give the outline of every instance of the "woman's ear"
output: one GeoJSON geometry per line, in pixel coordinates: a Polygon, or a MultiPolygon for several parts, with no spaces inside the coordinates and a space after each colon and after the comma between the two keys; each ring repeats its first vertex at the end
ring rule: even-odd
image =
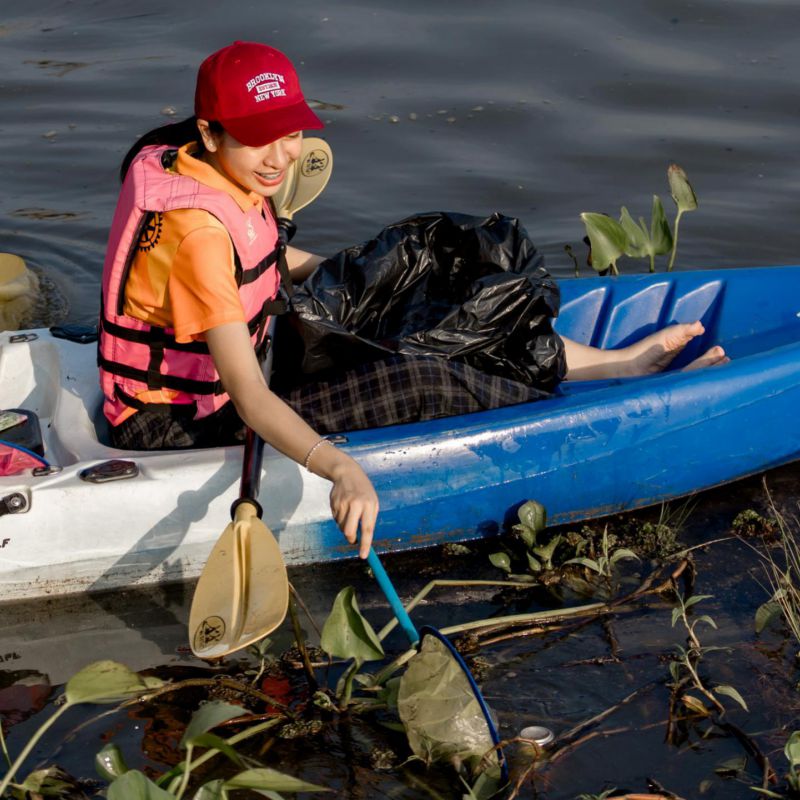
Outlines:
{"type": "Polygon", "coordinates": [[[215,152],[218,146],[217,140],[210,128],[209,121],[202,119],[197,119],[196,124],[202,140],[205,149],[210,152],[215,152]]]}

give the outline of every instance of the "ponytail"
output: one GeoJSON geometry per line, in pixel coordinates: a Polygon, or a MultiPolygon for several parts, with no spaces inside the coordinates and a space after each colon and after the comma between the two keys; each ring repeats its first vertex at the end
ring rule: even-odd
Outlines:
{"type": "MultiPolygon", "coordinates": [[[[200,146],[200,152],[204,150],[197,126],[197,116],[192,116],[182,121],[158,127],[140,137],[129,150],[122,161],[120,171],[120,181],[124,180],[131,163],[135,157],[146,145],[165,145],[179,147],[193,141],[198,141],[200,146]]],[[[212,132],[218,135],[225,131],[220,123],[212,121],[208,124],[212,132]]]]}

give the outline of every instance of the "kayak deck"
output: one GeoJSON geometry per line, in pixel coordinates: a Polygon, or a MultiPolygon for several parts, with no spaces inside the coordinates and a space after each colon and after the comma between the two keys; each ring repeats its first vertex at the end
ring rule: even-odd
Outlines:
{"type": "MultiPolygon", "coordinates": [[[[339,445],[360,461],[374,482],[382,505],[375,542],[378,550],[405,549],[496,534],[528,498],[544,503],[551,524],[570,522],[662,502],[800,458],[800,317],[800,266],[564,280],[557,331],[578,341],[604,347],[621,347],[671,322],[702,319],[707,331],[677,358],[676,368],[714,344],[722,344],[733,360],[722,367],[688,372],[671,371],[639,379],[565,383],[551,399],[458,417],[344,434],[339,445]]],[[[100,443],[94,426],[101,404],[93,346],[56,339],[45,329],[18,334],[0,333],[0,408],[26,408],[39,415],[47,460],[60,470],[38,476],[28,472],[0,479],[0,499],[18,491],[26,498],[26,510],[0,518],[0,600],[191,579],[198,575],[210,550],[228,522],[230,505],[239,492],[241,447],[185,451],[123,452],[100,443]],[[136,462],[138,476],[100,484],[81,481],[80,472],[91,464],[119,458],[136,462]]],[[[276,535],[287,564],[305,564],[355,555],[329,516],[328,484],[267,446],[260,496],[265,522],[276,535]]]]}

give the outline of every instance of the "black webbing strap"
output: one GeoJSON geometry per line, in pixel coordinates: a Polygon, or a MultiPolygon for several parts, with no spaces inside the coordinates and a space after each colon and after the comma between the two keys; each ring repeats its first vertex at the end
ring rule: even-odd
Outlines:
{"type": "MultiPolygon", "coordinates": [[[[225,393],[220,381],[203,381],[175,376],[160,374],[151,388],[164,389],[170,389],[183,392],[201,395],[217,395],[225,393]]],[[[99,354],[98,365],[111,374],[148,384],[148,380],[152,377],[148,370],[137,368],[107,359],[99,354]]]]}
{"type": "Polygon", "coordinates": [[[144,402],[126,393],[116,384],[114,391],[116,396],[126,405],[137,410],[145,410],[156,413],[161,413],[172,416],[189,416],[193,418],[197,411],[197,402],[185,403],[166,403],[144,402]]]}

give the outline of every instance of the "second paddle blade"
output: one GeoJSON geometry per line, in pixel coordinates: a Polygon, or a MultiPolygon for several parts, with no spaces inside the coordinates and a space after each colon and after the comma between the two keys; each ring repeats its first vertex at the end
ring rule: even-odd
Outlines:
{"type": "Polygon", "coordinates": [[[267,635],[278,627],[285,617],[288,605],[288,579],[277,541],[264,523],[255,516],[253,506],[244,502],[237,507],[236,520],[228,525],[211,552],[195,591],[190,614],[189,629],[191,649],[200,658],[219,658],[246,647],[267,635]]]}

